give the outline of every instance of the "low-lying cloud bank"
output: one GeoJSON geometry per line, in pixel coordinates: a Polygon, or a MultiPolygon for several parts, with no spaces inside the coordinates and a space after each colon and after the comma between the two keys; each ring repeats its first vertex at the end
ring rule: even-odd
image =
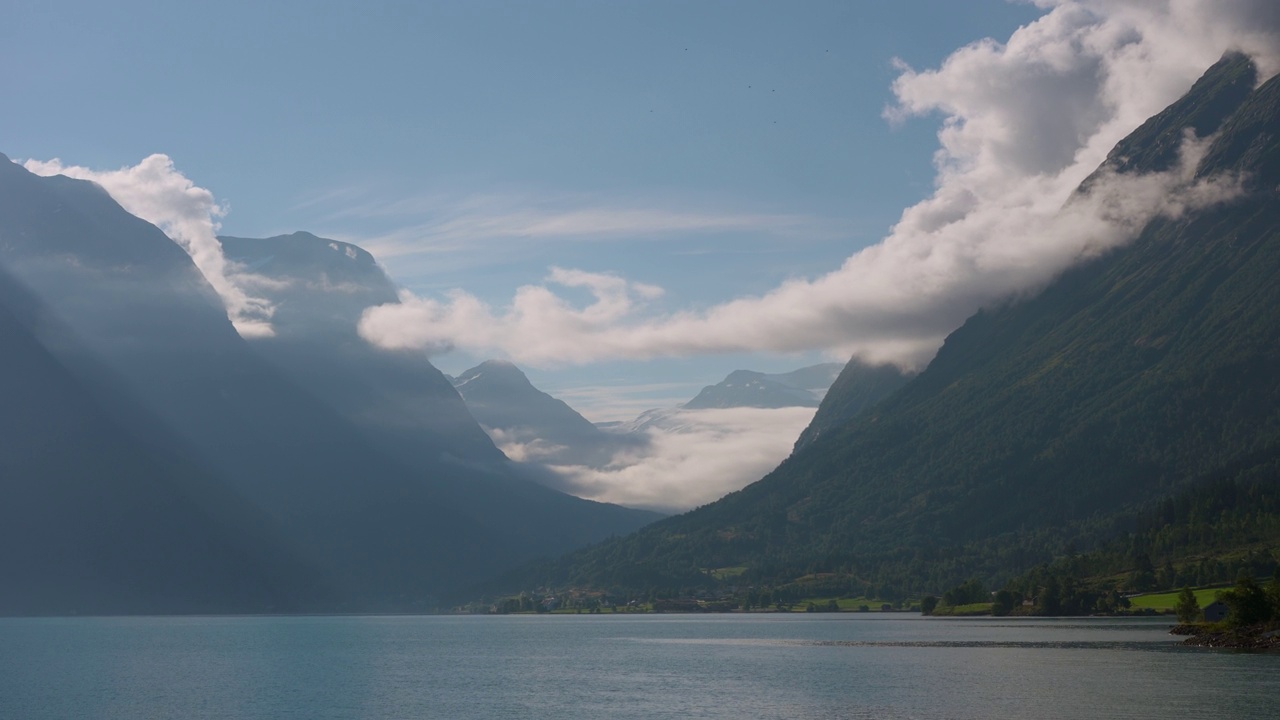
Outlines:
{"type": "Polygon", "coordinates": [[[254,278],[242,273],[226,259],[217,236],[219,225],[216,219],[226,212],[216,201],[211,191],[196,185],[174,167],[171,158],[162,154],[153,154],[134,166],[108,171],[100,171],[74,165],[66,166],[58,159],[46,161],[26,160],[24,167],[35,174],[44,176],[61,175],[95,182],[101,186],[128,212],[157,226],[186,251],[225,304],[228,315],[239,333],[246,337],[261,337],[274,335],[270,320],[274,309],[267,300],[251,295],[246,289],[254,278]]]}
{"type": "Polygon", "coordinates": [[[601,469],[583,466],[550,466],[555,478],[546,482],[565,492],[589,499],[666,512],[679,512],[714,501],[764,476],[789,455],[796,438],[814,417],[815,409],[798,407],[775,409],[741,408],[678,411],[668,424],[644,429],[649,442],[630,451],[617,454],[611,464],[601,469]]]}
{"type": "Polygon", "coordinates": [[[379,346],[440,352],[456,347],[536,365],[723,352],[828,350],[868,361],[919,367],[931,357],[945,336],[979,307],[1009,296],[1037,290],[1072,263],[1130,240],[1147,221],[1230,199],[1236,179],[1194,184],[1188,180],[1198,147],[1190,142],[1183,167],[1156,176],[1103,178],[1088,197],[1066,204],[1075,190],[1122,137],[1175,100],[1227,50],[1242,50],[1258,60],[1265,78],[1280,69],[1280,6],[1272,0],[1037,0],[1047,14],[1001,43],[987,39],[957,50],[936,70],[916,71],[904,65],[893,87],[897,102],[885,112],[891,122],[939,113],[943,118],[934,195],[907,209],[883,242],[855,253],[838,269],[822,277],[787,282],[764,296],[735,299],[702,311],[656,315],[645,308],[662,290],[612,274],[553,268],[544,284],[518,288],[509,307],[494,309],[461,289],[438,299],[403,293],[400,302],[366,310],[360,325],[361,335],[379,346]],[[567,301],[557,288],[586,288],[595,300],[583,308],[567,301]]]}

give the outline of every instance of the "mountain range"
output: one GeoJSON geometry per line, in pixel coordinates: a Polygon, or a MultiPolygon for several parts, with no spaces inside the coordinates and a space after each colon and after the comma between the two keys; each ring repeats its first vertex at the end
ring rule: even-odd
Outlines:
{"type": "Polygon", "coordinates": [[[0,438],[0,504],[6,514],[0,613],[217,612],[407,610],[431,607],[441,592],[525,560],[639,528],[655,515],[566,496],[529,480],[495,448],[444,377],[422,357],[376,351],[355,338],[354,319],[363,303],[394,298],[389,282],[366,252],[305,234],[260,240],[226,239],[229,255],[256,275],[276,308],[274,336],[247,341],[235,331],[218,296],[185,252],[157,228],[124,211],[99,185],[63,177],[39,177],[0,157],[0,324],[6,392],[0,425],[14,430],[0,438]]]}
{"type": "MultiPolygon", "coordinates": [[[[1219,496],[1272,498],[1280,475],[1280,129],[1280,77],[1262,81],[1246,56],[1224,56],[1186,95],[1122,140],[1067,205],[1113,191],[1113,180],[1170,172],[1190,158],[1185,180],[1223,187],[1221,202],[1176,208],[1149,220],[1127,245],[1094,252],[1035,294],[988,306],[951,334],[925,369],[914,375],[857,361],[777,376],[738,370],[682,407],[639,417],[629,433],[601,429],[533,386],[515,366],[492,361],[449,379],[420,354],[377,350],[359,338],[355,322],[368,305],[398,301],[394,285],[367,251],[302,232],[265,239],[220,238],[239,279],[273,308],[271,336],[241,338],[217,293],[185,252],[158,228],[124,211],[99,185],[63,177],[38,177],[0,155],[0,570],[0,614],[419,611],[484,583],[492,592],[569,586],[668,595],[697,588],[814,584],[884,596],[938,591],[973,578],[992,585],[1084,550],[1122,556],[1115,543],[1142,518],[1183,507],[1228,507],[1219,496]],[[691,512],[668,518],[559,493],[501,451],[546,463],[600,466],[648,429],[671,429],[679,414],[738,408],[814,407],[817,413],[788,458],[757,482],[691,512]]],[[[1256,523],[1232,535],[1274,554],[1280,538],[1255,534],[1256,523]]],[[[1151,544],[1170,546],[1147,526],[1151,544]]]]}
{"type": "Polygon", "coordinates": [[[600,429],[564,402],[536,388],[518,367],[506,361],[489,360],[454,377],[453,384],[476,419],[495,436],[513,458],[546,464],[603,467],[611,462],[617,453],[642,447],[646,444],[645,438],[632,434],[611,433],[600,429]]]}
{"type": "Polygon", "coordinates": [[[506,361],[489,360],[460,374],[452,381],[474,416],[508,455],[516,459],[547,466],[550,472],[541,476],[552,487],[568,489],[557,468],[615,469],[637,463],[654,452],[655,433],[700,433],[717,424],[714,411],[738,409],[775,409],[817,407],[829,387],[843,374],[845,391],[858,400],[827,411],[830,418],[837,412],[850,416],[901,386],[909,376],[893,366],[869,366],[859,363],[814,365],[786,373],[771,374],[737,369],[717,384],[704,387],[693,399],[681,405],[647,410],[630,421],[592,423],[567,404],[536,388],[518,367],[506,361]]]}
{"type": "MultiPolygon", "coordinates": [[[[707,409],[817,407],[825,393],[846,366],[833,363],[820,364],[785,373],[770,374],[747,370],[735,370],[719,383],[704,387],[693,399],[679,406],[647,410],[629,422],[592,423],[564,402],[534,387],[520,368],[506,361],[489,360],[451,379],[475,418],[513,454],[522,459],[557,465],[608,466],[620,451],[635,451],[648,445],[647,431],[651,429],[679,430],[683,411],[707,409]]],[[[904,377],[896,367],[867,367],[867,381],[857,385],[868,398],[879,399],[900,385],[893,380],[904,377]]]]}
{"type": "Polygon", "coordinates": [[[746,370],[735,370],[719,383],[705,387],[692,399],[683,405],[682,409],[698,409],[744,407],[772,408],[791,407],[818,407],[823,397],[842,370],[842,364],[827,363],[803,368],[787,373],[769,374],[746,370]]]}
{"type": "MultiPolygon", "coordinates": [[[[822,580],[842,592],[917,593],[943,590],[975,576],[990,585],[1064,554],[1098,546],[1131,527],[1139,511],[1211,480],[1275,485],[1280,449],[1280,184],[1280,77],[1259,85],[1256,68],[1243,55],[1227,55],[1182,98],[1121,141],[1076,197],[1085,197],[1105,175],[1136,177],[1171,169],[1190,131],[1204,143],[1187,181],[1234,181],[1234,198],[1201,209],[1164,214],[1149,221],[1129,244],[1085,259],[1036,295],[985,308],[949,336],[927,368],[880,402],[867,403],[837,380],[793,454],[768,476],[716,502],[568,557],[508,582],[660,593],[733,584],[778,585],[822,580]]],[[[1280,547],[1280,538],[1254,538],[1269,548],[1280,547]]]]}

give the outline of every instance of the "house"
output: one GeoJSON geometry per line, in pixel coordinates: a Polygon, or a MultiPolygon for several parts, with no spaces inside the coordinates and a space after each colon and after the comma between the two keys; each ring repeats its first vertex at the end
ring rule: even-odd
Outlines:
{"type": "Polygon", "coordinates": [[[1205,621],[1213,623],[1220,622],[1226,619],[1229,612],[1229,608],[1223,601],[1217,600],[1205,607],[1203,611],[1205,621]]]}

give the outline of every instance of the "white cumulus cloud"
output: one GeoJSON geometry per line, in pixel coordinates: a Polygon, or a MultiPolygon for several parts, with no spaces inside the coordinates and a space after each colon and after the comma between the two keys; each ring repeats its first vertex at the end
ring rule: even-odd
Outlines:
{"type": "Polygon", "coordinates": [[[100,185],[128,212],[157,226],[186,251],[225,304],[229,318],[240,334],[246,337],[262,337],[274,334],[270,319],[274,309],[267,300],[251,295],[246,289],[254,278],[241,274],[235,266],[227,261],[217,237],[218,219],[226,211],[216,201],[211,191],[196,185],[175,168],[171,159],[164,154],[153,154],[134,166],[108,171],[101,171],[73,165],[65,165],[58,159],[46,161],[28,160],[23,164],[29,171],[42,176],[59,175],[92,181],[100,185]]]}
{"type": "Polygon", "coordinates": [[[977,308],[1008,296],[1036,290],[1074,262],[1130,239],[1149,219],[1229,199],[1235,179],[1192,185],[1184,166],[1152,177],[1105,177],[1090,197],[1067,203],[1080,182],[1098,167],[1117,141],[1184,93],[1202,72],[1230,49],[1251,53],[1267,76],[1280,69],[1280,4],[1270,0],[1038,0],[1046,14],[1002,42],[986,39],[955,51],[937,69],[918,71],[903,65],[893,88],[897,101],[885,114],[893,123],[935,114],[942,117],[934,194],[908,209],[883,241],[858,252],[825,276],[789,281],[763,296],[739,298],[702,310],[657,315],[644,303],[658,291],[616,276],[555,269],[544,284],[520,287],[509,306],[494,308],[459,289],[438,300],[405,294],[400,303],[368,309],[361,323],[361,334],[376,345],[441,350],[457,347],[537,365],[703,353],[824,350],[916,367],[930,358],[945,336],[977,308]],[[588,288],[595,301],[576,307],[555,286],[588,288]]]}

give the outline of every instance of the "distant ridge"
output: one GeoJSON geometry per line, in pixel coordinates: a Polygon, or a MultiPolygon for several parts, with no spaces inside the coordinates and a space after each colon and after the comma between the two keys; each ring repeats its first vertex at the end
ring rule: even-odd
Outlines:
{"type": "Polygon", "coordinates": [[[654,515],[580,499],[538,485],[511,466],[471,417],[447,380],[423,358],[375,351],[356,336],[354,323],[365,304],[394,300],[394,289],[366,252],[304,233],[260,241],[229,239],[234,261],[251,268],[276,306],[276,336],[247,342],[233,328],[220,298],[181,248],[156,227],[126,212],[98,185],[65,177],[39,177],[6,159],[0,160],[0,264],[7,301],[0,309],[0,367],[12,372],[0,411],[0,456],[3,550],[0,614],[100,613],[418,611],[435,607],[442,593],[532,557],[551,554],[634,529],[654,515]]]}
{"type": "Polygon", "coordinates": [[[841,371],[841,365],[832,363],[807,367],[783,374],[769,374],[745,370],[737,370],[729,374],[726,379],[715,385],[704,387],[694,398],[683,405],[684,409],[698,409],[744,407],[771,408],[794,407],[818,407],[823,395],[841,371]]]}
{"type": "Polygon", "coordinates": [[[562,401],[534,387],[525,374],[512,363],[501,360],[488,360],[452,379],[453,385],[463,397],[472,414],[481,425],[501,434],[510,452],[520,451],[520,459],[555,465],[575,465],[602,467],[609,464],[617,452],[645,444],[643,439],[603,431],[562,401]]]}
{"type": "Polygon", "coordinates": [[[855,394],[834,386],[824,401],[823,425],[769,476],[719,501],[577,554],[535,572],[565,585],[635,590],[717,586],[715,568],[733,568],[732,583],[779,586],[803,580],[897,596],[944,590],[976,576],[993,585],[1060,554],[1090,548],[1122,532],[1137,511],[1211,479],[1275,485],[1280,439],[1280,166],[1280,77],[1255,87],[1256,70],[1245,56],[1227,55],[1178,101],[1121,142],[1109,160],[1122,173],[1146,173],[1168,168],[1168,148],[1180,146],[1187,126],[1211,139],[1194,175],[1243,177],[1243,195],[1227,204],[1149,223],[1132,243],[1067,272],[1035,298],[980,311],[949,336],[928,368],[886,398],[845,420],[836,408],[859,404],[855,394]]]}

